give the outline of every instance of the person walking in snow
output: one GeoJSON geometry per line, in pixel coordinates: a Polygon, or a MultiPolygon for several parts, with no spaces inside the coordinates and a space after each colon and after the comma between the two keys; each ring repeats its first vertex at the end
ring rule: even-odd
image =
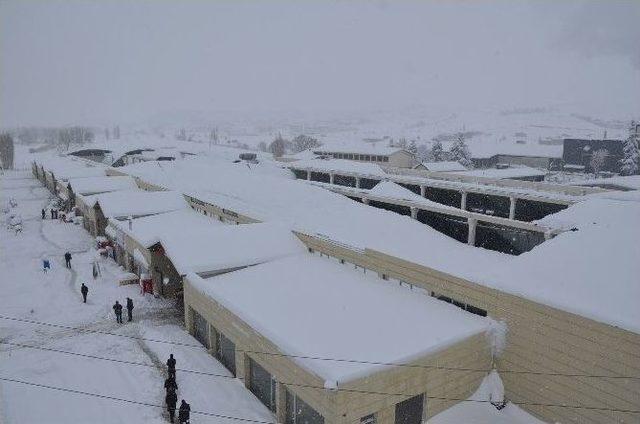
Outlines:
{"type": "Polygon", "coordinates": [[[177,394],[173,391],[167,391],[166,397],[165,399],[170,419],[170,422],[173,423],[174,422],[176,406],[177,402],[177,394]]]}
{"type": "Polygon", "coordinates": [[[44,208],[43,208],[41,212],[42,216],[43,221],[46,217],[46,212],[44,208]]]}
{"type": "Polygon", "coordinates": [[[170,358],[167,361],[167,363],[168,373],[171,378],[172,375],[175,380],[176,372],[175,368],[176,364],[176,361],[173,356],[173,354],[170,354],[170,358]]]}
{"type": "Polygon", "coordinates": [[[64,256],[66,265],[66,267],[70,269],[71,267],[71,261],[72,257],[70,253],[68,252],[66,252],[64,256]]]}
{"type": "Polygon", "coordinates": [[[128,314],[128,321],[131,322],[132,320],[132,312],[134,307],[133,302],[131,298],[127,297],[127,301],[126,306],[128,314]]]}
{"type": "Polygon", "coordinates": [[[181,401],[181,405],[179,409],[179,420],[180,424],[187,424],[189,423],[190,415],[190,406],[184,399],[181,401]]]}
{"type": "Polygon", "coordinates": [[[113,306],[114,311],[116,315],[116,318],[118,323],[122,323],[122,306],[117,300],[113,306]]]}
{"type": "Polygon", "coordinates": [[[46,273],[47,273],[50,268],[50,261],[47,259],[43,259],[43,272],[46,273]]]}
{"type": "Polygon", "coordinates": [[[51,219],[55,219],[54,209],[52,207],[50,210],[51,219]]]}
{"type": "Polygon", "coordinates": [[[173,392],[177,391],[178,387],[177,383],[174,376],[170,375],[169,376],[165,381],[164,386],[164,387],[167,393],[169,392],[173,392]]]}
{"type": "Polygon", "coordinates": [[[83,303],[86,303],[88,291],[88,287],[83,283],[82,282],[81,289],[81,293],[83,297],[83,303]]]}

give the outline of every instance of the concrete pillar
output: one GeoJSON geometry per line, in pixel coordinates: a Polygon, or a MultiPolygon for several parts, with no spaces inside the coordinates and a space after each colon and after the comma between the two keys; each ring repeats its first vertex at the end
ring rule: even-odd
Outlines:
{"type": "Polygon", "coordinates": [[[311,179],[311,171],[307,170],[307,176],[306,178],[309,182],[311,179]]]}
{"type": "Polygon", "coordinates": [[[517,198],[515,197],[510,197],[510,201],[509,218],[510,219],[512,220],[515,219],[515,214],[517,198]]]}
{"type": "Polygon", "coordinates": [[[412,207],[410,208],[411,214],[411,218],[413,219],[417,219],[417,217],[418,209],[416,207],[412,207]]]}
{"type": "Polygon", "coordinates": [[[242,380],[246,388],[250,388],[250,364],[249,357],[243,352],[238,350],[236,344],[235,358],[236,356],[236,377],[242,380]]]}
{"type": "Polygon", "coordinates": [[[360,177],[356,177],[356,188],[360,188],[360,177]]]}
{"type": "Polygon", "coordinates": [[[420,196],[425,197],[426,197],[426,187],[424,186],[420,186],[420,196]]]}
{"type": "Polygon", "coordinates": [[[282,383],[278,382],[276,385],[276,395],[275,399],[276,403],[276,420],[278,423],[282,423],[286,422],[286,388],[282,383]]]}
{"type": "Polygon", "coordinates": [[[185,319],[185,327],[187,330],[189,334],[193,334],[193,316],[191,306],[190,308],[187,304],[184,309],[185,319]]]}
{"type": "Polygon", "coordinates": [[[461,194],[461,207],[459,207],[463,210],[466,210],[467,197],[467,193],[466,191],[462,191],[461,194]]]}
{"type": "Polygon", "coordinates": [[[369,203],[369,199],[367,198],[362,198],[362,203],[366,205],[370,204],[369,203]]]}
{"type": "Polygon", "coordinates": [[[216,331],[213,326],[209,324],[208,327],[209,349],[210,350],[208,350],[211,355],[215,356],[218,349],[217,342],[217,336],[216,331]]]}
{"type": "Polygon", "coordinates": [[[331,173],[329,174],[330,180],[329,182],[331,182],[329,183],[333,185],[334,184],[335,174],[331,173]]]}
{"type": "Polygon", "coordinates": [[[477,221],[475,218],[468,218],[468,244],[472,246],[475,246],[476,233],[477,221]]]}

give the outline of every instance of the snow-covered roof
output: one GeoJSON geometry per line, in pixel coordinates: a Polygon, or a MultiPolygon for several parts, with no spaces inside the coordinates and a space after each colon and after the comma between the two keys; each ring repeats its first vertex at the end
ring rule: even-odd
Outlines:
{"type": "Polygon", "coordinates": [[[368,175],[383,177],[388,176],[386,172],[384,172],[380,166],[374,163],[353,161],[340,159],[310,159],[308,160],[301,160],[293,162],[291,166],[302,168],[311,168],[321,170],[325,172],[341,172],[367,174],[368,175]]]}
{"type": "Polygon", "coordinates": [[[98,203],[105,217],[112,218],[119,218],[131,216],[142,216],[155,214],[187,208],[188,206],[184,198],[179,192],[171,191],[159,191],[151,192],[140,190],[123,190],[89,196],[85,196],[84,204],[91,205],[98,203]]]}
{"type": "Polygon", "coordinates": [[[99,176],[105,176],[107,167],[99,163],[81,160],[75,157],[63,156],[52,156],[41,159],[39,163],[45,171],[52,172],[57,180],[66,180],[73,178],[99,176]]]}
{"type": "Polygon", "coordinates": [[[501,142],[488,140],[478,140],[478,143],[473,140],[467,143],[471,152],[473,158],[489,158],[496,155],[506,155],[532,157],[557,158],[561,158],[563,153],[563,145],[551,145],[541,144],[533,142],[524,144],[510,143],[505,141],[501,142]]]}
{"type": "Polygon", "coordinates": [[[183,275],[192,272],[203,274],[226,270],[253,265],[300,253],[305,250],[304,245],[291,231],[282,225],[265,223],[238,225],[211,226],[210,229],[195,233],[187,232],[169,237],[162,236],[160,241],[165,249],[165,253],[171,260],[177,271],[183,275]]]}
{"type": "Polygon", "coordinates": [[[313,149],[314,152],[332,152],[352,154],[377,155],[391,155],[395,153],[403,151],[409,153],[404,149],[400,147],[393,147],[383,143],[369,143],[361,142],[359,143],[336,143],[329,145],[324,145],[318,148],[313,149]]]}
{"type": "Polygon", "coordinates": [[[310,149],[307,149],[297,153],[285,156],[286,158],[290,158],[298,160],[309,160],[314,159],[318,156],[310,149]]]}
{"type": "Polygon", "coordinates": [[[461,172],[456,172],[456,174],[475,177],[483,177],[497,179],[524,178],[522,177],[536,177],[545,176],[546,172],[534,168],[523,166],[512,167],[501,169],[494,168],[486,169],[478,169],[461,172]]]}
{"type": "Polygon", "coordinates": [[[131,230],[129,230],[129,224],[125,221],[119,221],[115,219],[110,219],[110,225],[115,227],[127,234],[145,247],[149,247],[163,240],[179,236],[184,234],[190,237],[199,234],[207,233],[211,230],[224,225],[222,222],[197,212],[190,208],[185,208],[177,210],[133,219],[131,223],[131,230]]]}
{"type": "MultiPolygon", "coordinates": [[[[122,168],[153,183],[190,194],[200,199],[262,221],[285,223],[289,228],[313,235],[319,235],[356,248],[368,248],[392,255],[487,286],[497,288],[607,323],[640,332],[640,315],[626,312],[635,309],[633,292],[638,294],[638,251],[640,202],[618,201],[608,210],[600,205],[593,212],[593,219],[580,223],[586,231],[564,233],[517,257],[474,247],[456,241],[408,217],[367,206],[321,188],[299,181],[274,165],[252,166],[198,158],[191,161],[175,161],[160,167],[151,163],[142,163],[122,168]],[[602,303],[594,302],[594,295],[581,287],[601,288],[603,272],[611,268],[611,262],[616,264],[616,290],[606,290],[596,296],[602,303]],[[581,256],[588,245],[603,254],[581,256]],[[550,272],[541,277],[536,269],[557,269],[555,273],[550,272]],[[632,262],[629,254],[613,255],[620,250],[637,253],[632,262]],[[601,242],[597,229],[605,233],[601,242]],[[606,305],[621,305],[611,309],[606,305]]],[[[566,218],[581,211],[585,204],[577,204],[562,212],[566,218]]],[[[553,224],[551,217],[541,224],[553,224]]]]}
{"type": "Polygon", "coordinates": [[[308,357],[351,359],[370,363],[355,363],[297,358],[299,364],[329,382],[343,383],[382,370],[385,366],[371,363],[403,363],[437,352],[487,329],[489,324],[487,319],[465,312],[454,306],[426,295],[421,295],[383,280],[371,273],[366,275],[350,266],[340,265],[337,261],[308,254],[302,254],[206,279],[190,274],[189,280],[197,290],[219,302],[272,342],[284,353],[308,357]],[[384,343],[380,342],[380,334],[384,334],[384,343]]]}
{"type": "Polygon", "coordinates": [[[443,161],[441,162],[424,162],[420,163],[429,171],[438,172],[465,171],[468,170],[463,165],[456,161],[443,161]]]}
{"type": "Polygon", "coordinates": [[[123,190],[133,190],[138,189],[134,179],[129,176],[100,176],[98,177],[72,178],[69,182],[74,193],[84,195],[89,195],[114,191],[123,190]]]}
{"type": "Polygon", "coordinates": [[[577,183],[575,185],[583,186],[600,187],[620,187],[624,189],[633,190],[640,190],[640,175],[635,175],[631,176],[619,176],[607,178],[599,178],[584,180],[577,183]]]}

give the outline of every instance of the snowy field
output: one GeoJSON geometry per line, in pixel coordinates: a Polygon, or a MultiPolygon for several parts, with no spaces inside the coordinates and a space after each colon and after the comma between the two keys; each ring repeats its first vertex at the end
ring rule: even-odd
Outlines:
{"type": "Polygon", "coordinates": [[[178,398],[188,400],[192,409],[192,423],[236,423],[225,416],[261,422],[274,422],[274,416],[195,340],[184,331],[181,314],[174,301],[141,296],[137,286],[119,286],[116,281],[123,271],[111,260],[97,258],[92,239],[81,227],[41,218],[40,211],[51,202],[50,194],[27,172],[12,172],[0,177],[1,187],[0,204],[4,209],[11,197],[18,205],[2,215],[2,228],[0,232],[0,269],[2,292],[0,321],[0,423],[168,423],[164,402],[165,362],[170,352],[177,358],[178,398]],[[124,304],[128,296],[134,301],[133,322],[117,324],[111,307],[116,299],[124,304]],[[16,234],[6,227],[10,214],[18,214],[24,223],[22,232],[16,234]],[[83,305],[80,290],[82,281],[90,288],[87,303],[83,305]],[[65,269],[63,254],[68,250],[72,255],[72,270],[65,269]],[[101,277],[92,278],[92,264],[96,260],[100,263],[101,277]],[[45,274],[42,270],[42,259],[51,260],[51,270],[45,274]]]}

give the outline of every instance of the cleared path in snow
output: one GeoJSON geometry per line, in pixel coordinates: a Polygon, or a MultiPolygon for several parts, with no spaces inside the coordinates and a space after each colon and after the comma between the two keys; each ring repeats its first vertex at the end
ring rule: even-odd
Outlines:
{"type": "MultiPolygon", "coordinates": [[[[41,208],[49,203],[50,196],[34,178],[2,178],[1,206],[11,196],[19,202],[16,211],[22,215],[24,228],[23,233],[16,236],[6,231],[0,235],[0,273],[3,277],[3,305],[0,315],[64,325],[90,330],[106,331],[138,338],[153,336],[158,339],[198,344],[181,326],[182,315],[175,307],[175,302],[141,295],[137,286],[118,286],[116,279],[122,272],[111,259],[98,258],[103,275],[94,280],[92,276],[92,263],[97,258],[92,239],[81,227],[49,219],[41,220],[41,208]],[[134,300],[134,322],[122,324],[117,324],[111,307],[117,298],[123,305],[127,296],[134,300]],[[88,304],[82,304],[79,288],[83,281],[89,288],[88,304]],[[73,255],[71,271],[65,268],[63,255],[68,249],[73,255]],[[52,263],[52,270],[45,275],[42,271],[42,258],[48,258],[52,263]]],[[[27,348],[0,344],[1,377],[51,386],[64,387],[151,404],[164,404],[165,361],[171,351],[176,355],[180,367],[224,374],[225,369],[203,349],[162,346],[157,343],[99,334],[0,320],[0,340],[15,343],[147,364],[151,367],[142,367],[27,348]]],[[[50,423],[86,422],[99,423],[167,423],[166,413],[158,408],[144,407],[2,381],[0,385],[0,421],[11,423],[45,422],[50,423]]],[[[179,397],[184,397],[196,410],[265,421],[274,421],[273,415],[236,379],[219,379],[178,373],[179,397]]],[[[198,417],[198,422],[229,424],[229,420],[213,417],[198,417]]]]}

